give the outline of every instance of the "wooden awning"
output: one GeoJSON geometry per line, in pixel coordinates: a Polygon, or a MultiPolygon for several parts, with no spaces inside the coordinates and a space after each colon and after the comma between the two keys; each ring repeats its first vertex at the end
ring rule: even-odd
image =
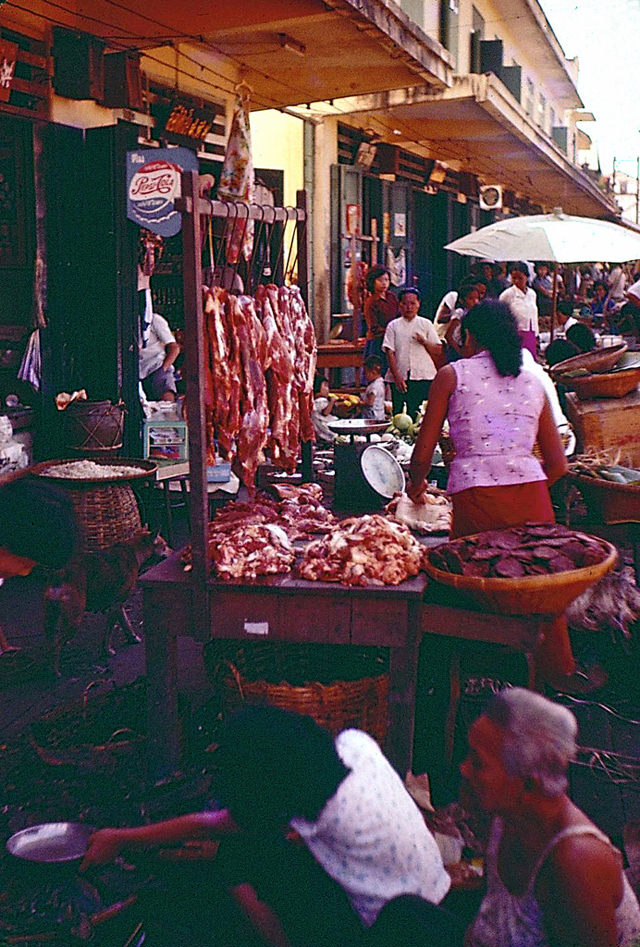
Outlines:
{"type": "Polygon", "coordinates": [[[420,83],[434,89],[452,84],[453,62],[448,52],[416,26],[393,0],[242,0],[222,3],[209,0],[129,0],[116,4],[103,0],[75,0],[53,8],[44,0],[32,0],[26,12],[7,7],[12,19],[28,21],[31,28],[57,25],[88,33],[104,41],[107,51],[138,49],[170,67],[180,55],[176,68],[197,74],[202,67],[203,95],[214,82],[217,69],[219,87],[232,92],[234,83],[243,78],[253,89],[252,108],[279,107],[378,91],[420,83]]]}
{"type": "Polygon", "coordinates": [[[549,211],[560,205],[566,213],[584,216],[617,216],[618,209],[612,196],[600,191],[593,179],[583,170],[575,166],[553,141],[527,114],[498,78],[491,74],[455,76],[452,87],[437,91],[412,88],[359,98],[349,103],[350,121],[373,128],[385,140],[406,149],[443,162],[455,170],[475,174],[482,184],[499,184],[549,211]]]}

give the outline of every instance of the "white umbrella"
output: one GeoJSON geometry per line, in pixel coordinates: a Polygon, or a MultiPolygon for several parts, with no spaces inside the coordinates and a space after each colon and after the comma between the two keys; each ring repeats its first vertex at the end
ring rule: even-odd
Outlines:
{"type": "Polygon", "coordinates": [[[452,250],[463,255],[498,261],[528,260],[533,261],[551,261],[559,263],[600,262],[623,262],[640,259],[640,234],[621,225],[603,220],[565,215],[557,208],[552,214],[516,217],[504,219],[457,239],[446,245],[445,249],[452,250]]]}

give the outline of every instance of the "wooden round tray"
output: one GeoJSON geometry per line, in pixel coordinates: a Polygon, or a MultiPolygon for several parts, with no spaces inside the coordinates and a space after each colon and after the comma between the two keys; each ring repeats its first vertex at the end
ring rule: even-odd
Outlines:
{"type": "Polygon", "coordinates": [[[582,495],[590,513],[598,517],[603,522],[607,524],[634,522],[640,522],[640,485],[621,484],[598,478],[574,474],[571,481],[577,486],[582,495]]]}
{"type": "Polygon", "coordinates": [[[616,372],[593,374],[581,377],[569,378],[563,375],[556,379],[565,386],[573,390],[580,400],[587,400],[592,398],[623,397],[636,389],[640,380],[640,366],[616,372]]]}
{"type": "Polygon", "coordinates": [[[65,487],[84,487],[98,483],[105,484],[121,484],[133,480],[141,480],[154,475],[157,470],[157,463],[137,458],[118,458],[114,459],[100,458],[88,458],[98,466],[119,467],[134,467],[139,469],[141,473],[123,475],[115,477],[111,476],[83,478],[57,477],[46,472],[51,468],[65,464],[81,462],[77,457],[63,459],[59,459],[41,462],[29,468],[29,473],[65,487]]]}
{"type": "Polygon", "coordinates": [[[615,346],[611,346],[578,355],[555,364],[551,369],[552,376],[557,380],[559,375],[563,375],[571,371],[584,370],[594,373],[606,372],[612,368],[627,350],[627,344],[623,342],[615,346]]]}
{"type": "Polygon", "coordinates": [[[618,558],[618,553],[615,546],[597,537],[603,549],[603,559],[598,564],[548,575],[535,575],[518,578],[489,578],[461,575],[444,571],[432,565],[429,558],[425,556],[425,570],[430,577],[441,583],[455,588],[469,595],[489,611],[507,615],[527,615],[531,614],[552,615],[562,614],[571,602],[603,576],[614,568],[618,558]]]}

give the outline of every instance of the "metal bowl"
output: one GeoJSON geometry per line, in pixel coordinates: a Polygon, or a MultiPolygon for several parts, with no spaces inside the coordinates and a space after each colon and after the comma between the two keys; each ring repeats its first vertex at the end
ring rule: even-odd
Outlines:
{"type": "Polygon", "coordinates": [[[95,832],[95,828],[81,823],[65,822],[56,822],[36,825],[22,830],[11,836],[6,843],[7,851],[13,856],[29,862],[44,863],[62,863],[81,859],[85,854],[89,837],[95,832]]]}

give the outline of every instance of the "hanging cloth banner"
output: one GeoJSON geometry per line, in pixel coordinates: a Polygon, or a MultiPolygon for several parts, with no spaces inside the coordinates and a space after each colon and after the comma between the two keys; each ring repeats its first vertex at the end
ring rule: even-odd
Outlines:
{"type": "MultiPolygon", "coordinates": [[[[251,151],[250,117],[248,92],[239,90],[233,117],[218,189],[218,198],[225,200],[241,200],[250,203],[254,202],[254,172],[251,151]]],[[[251,257],[253,246],[253,223],[241,218],[233,222],[227,235],[227,263],[236,264],[242,253],[247,261],[251,257]]]]}
{"type": "Polygon", "coordinates": [[[186,148],[171,148],[167,149],[143,149],[127,152],[127,217],[142,227],[166,237],[176,235],[181,230],[181,214],[173,208],[175,200],[181,193],[181,172],[186,171],[198,171],[198,163],[195,153],[186,148]]]}

